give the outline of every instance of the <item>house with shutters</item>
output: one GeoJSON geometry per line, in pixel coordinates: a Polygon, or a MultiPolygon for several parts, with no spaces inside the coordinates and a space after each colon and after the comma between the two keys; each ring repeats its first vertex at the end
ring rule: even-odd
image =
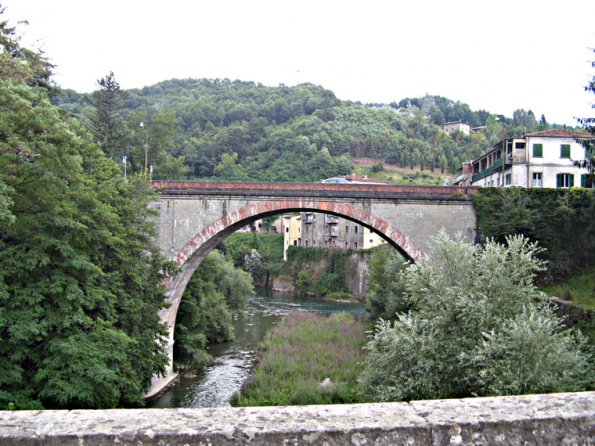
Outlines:
{"type": "Polygon", "coordinates": [[[590,174],[584,163],[587,157],[587,153],[582,141],[592,140],[593,136],[586,133],[556,129],[527,134],[519,138],[512,138],[503,140],[494,145],[491,150],[471,162],[471,180],[470,185],[487,187],[491,186],[537,188],[548,188],[595,187],[595,176],[590,174]]]}

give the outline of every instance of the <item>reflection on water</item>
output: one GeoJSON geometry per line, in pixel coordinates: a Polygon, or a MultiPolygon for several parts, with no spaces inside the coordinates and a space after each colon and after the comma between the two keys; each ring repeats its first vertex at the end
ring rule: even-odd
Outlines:
{"type": "Polygon", "coordinates": [[[235,341],[212,345],[208,350],[214,359],[214,364],[208,367],[197,377],[181,377],[178,383],[157,398],[147,403],[148,407],[221,407],[230,406],[231,396],[240,389],[242,385],[249,377],[256,360],[256,351],[258,343],[275,323],[288,313],[294,311],[304,311],[328,313],[335,312],[347,312],[359,318],[365,317],[365,313],[361,304],[309,298],[291,293],[278,293],[265,290],[257,290],[257,294],[250,300],[246,310],[246,316],[237,318],[234,322],[235,341]]]}

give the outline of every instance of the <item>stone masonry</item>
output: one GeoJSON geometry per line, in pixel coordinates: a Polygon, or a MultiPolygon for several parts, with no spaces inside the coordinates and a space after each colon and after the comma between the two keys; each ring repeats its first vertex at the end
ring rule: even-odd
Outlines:
{"type": "Polygon", "coordinates": [[[236,408],[42,411],[0,412],[0,445],[62,445],[66,446],[131,445],[206,445],[342,445],[409,445],[413,446],[464,445],[525,445],[529,446],[566,445],[595,445],[595,392],[576,393],[461,399],[349,405],[236,408]]]}

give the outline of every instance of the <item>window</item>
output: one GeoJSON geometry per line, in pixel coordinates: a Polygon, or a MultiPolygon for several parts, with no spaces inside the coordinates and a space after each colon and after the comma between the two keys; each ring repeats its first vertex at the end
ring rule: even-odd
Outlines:
{"type": "Polygon", "coordinates": [[[358,233],[358,228],[359,227],[355,226],[355,233],[358,233]]]}
{"type": "Polygon", "coordinates": [[[511,184],[511,173],[509,173],[505,175],[504,180],[504,185],[506,186],[510,186],[511,184]]]}
{"type": "Polygon", "coordinates": [[[591,174],[582,174],[581,177],[581,187],[588,188],[595,188],[595,175],[591,174]]]}
{"type": "Polygon", "coordinates": [[[570,158],[570,144],[563,144],[561,145],[560,158],[570,158]]]}
{"type": "Polygon", "coordinates": [[[536,158],[542,158],[543,156],[543,144],[533,144],[533,157],[536,158]]]}
{"type": "Polygon", "coordinates": [[[533,179],[532,186],[536,188],[541,188],[542,186],[542,173],[540,172],[534,172],[533,175],[533,179]]]}
{"type": "Polygon", "coordinates": [[[565,173],[559,173],[561,174],[557,174],[557,188],[570,188],[574,186],[574,176],[573,174],[565,173]]]}

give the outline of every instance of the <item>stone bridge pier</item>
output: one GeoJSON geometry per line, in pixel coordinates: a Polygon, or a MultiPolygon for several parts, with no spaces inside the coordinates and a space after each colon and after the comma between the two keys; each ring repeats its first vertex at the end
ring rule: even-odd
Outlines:
{"type": "Polygon", "coordinates": [[[157,219],[157,243],[165,257],[175,262],[180,271],[167,282],[166,295],[171,306],[161,311],[160,318],[169,328],[168,351],[170,365],[167,376],[155,378],[147,396],[156,394],[175,377],[172,367],[173,357],[173,332],[177,312],[182,295],[190,278],[205,256],[226,237],[247,224],[266,216],[284,213],[309,211],[327,213],[348,219],[377,232],[412,262],[424,258],[431,237],[443,230],[452,236],[459,232],[472,244],[476,239],[476,218],[470,194],[474,192],[472,188],[305,183],[247,183],[180,181],[155,181],[152,186],[159,194],[159,201],[152,204],[159,212],[157,219]]]}

